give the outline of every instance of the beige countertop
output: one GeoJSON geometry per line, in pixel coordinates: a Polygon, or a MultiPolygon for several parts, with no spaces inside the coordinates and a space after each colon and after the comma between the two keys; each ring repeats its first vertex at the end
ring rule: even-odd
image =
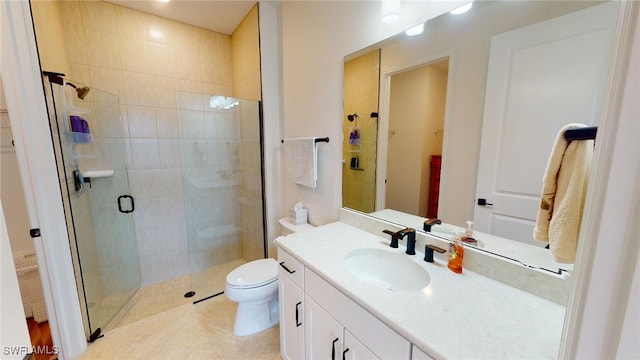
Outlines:
{"type": "Polygon", "coordinates": [[[434,263],[423,262],[423,254],[417,247],[415,256],[405,255],[427,270],[431,278],[427,287],[416,291],[390,290],[366,283],[352,274],[343,263],[344,256],[352,250],[363,248],[376,248],[404,254],[406,238],[397,249],[389,248],[389,238],[375,235],[345,223],[335,222],[304,232],[277,238],[275,244],[302,262],[309,268],[406,338],[434,358],[479,358],[502,359],[527,358],[556,358],[559,348],[565,311],[563,306],[465,269],[462,274],[455,274],[446,267],[446,259],[438,255],[434,263]]]}

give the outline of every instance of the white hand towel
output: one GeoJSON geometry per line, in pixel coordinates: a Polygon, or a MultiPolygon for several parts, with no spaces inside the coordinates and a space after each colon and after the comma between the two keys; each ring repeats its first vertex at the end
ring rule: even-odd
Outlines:
{"type": "Polygon", "coordinates": [[[534,233],[534,239],[549,243],[549,247],[556,261],[560,263],[570,263],[574,262],[588,182],[593,152],[593,140],[579,140],[568,142],[564,137],[564,132],[569,129],[586,127],[582,124],[569,124],[562,128],[557,135],[544,175],[540,207],[538,211],[534,233]]]}
{"type": "Polygon", "coordinates": [[[315,141],[316,137],[307,137],[303,138],[284,139],[284,148],[285,164],[289,178],[296,183],[315,189],[317,180],[317,145],[315,141]]]}

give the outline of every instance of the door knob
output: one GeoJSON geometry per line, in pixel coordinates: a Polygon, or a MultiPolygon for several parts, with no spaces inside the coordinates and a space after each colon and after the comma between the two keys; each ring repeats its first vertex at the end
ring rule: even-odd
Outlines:
{"type": "Polygon", "coordinates": [[[478,198],[477,203],[477,205],[482,206],[493,206],[493,204],[488,202],[487,201],[486,199],[482,198],[478,198]]]}

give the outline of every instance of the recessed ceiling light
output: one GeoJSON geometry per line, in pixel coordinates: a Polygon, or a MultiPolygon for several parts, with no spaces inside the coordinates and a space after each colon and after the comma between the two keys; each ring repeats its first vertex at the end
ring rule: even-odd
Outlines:
{"type": "Polygon", "coordinates": [[[398,21],[400,17],[401,9],[401,0],[383,0],[382,5],[382,17],[383,15],[382,21],[385,23],[390,23],[398,21]]]}
{"type": "Polygon", "coordinates": [[[416,26],[405,31],[405,34],[408,36],[414,36],[422,34],[424,30],[424,23],[423,23],[416,26]]]}
{"type": "Polygon", "coordinates": [[[468,11],[472,8],[473,4],[473,1],[472,1],[455,9],[449,12],[452,14],[456,14],[455,15],[464,13],[468,11]]]}
{"type": "Polygon", "coordinates": [[[167,3],[171,1],[172,0],[157,0],[158,2],[167,3]]]}

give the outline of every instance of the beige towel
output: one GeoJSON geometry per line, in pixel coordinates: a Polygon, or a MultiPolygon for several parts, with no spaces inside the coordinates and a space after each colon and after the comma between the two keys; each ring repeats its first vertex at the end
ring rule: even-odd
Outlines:
{"type": "Polygon", "coordinates": [[[316,137],[307,137],[303,138],[284,139],[284,148],[285,164],[289,178],[296,183],[315,189],[317,178],[317,145],[315,141],[316,137]]]}
{"type": "Polygon", "coordinates": [[[540,207],[538,211],[534,233],[534,239],[549,243],[549,247],[556,261],[560,263],[570,263],[574,262],[588,182],[591,162],[593,154],[593,140],[579,140],[568,142],[564,137],[564,132],[568,129],[586,127],[582,124],[569,124],[562,128],[557,135],[544,175],[540,207]]]}

